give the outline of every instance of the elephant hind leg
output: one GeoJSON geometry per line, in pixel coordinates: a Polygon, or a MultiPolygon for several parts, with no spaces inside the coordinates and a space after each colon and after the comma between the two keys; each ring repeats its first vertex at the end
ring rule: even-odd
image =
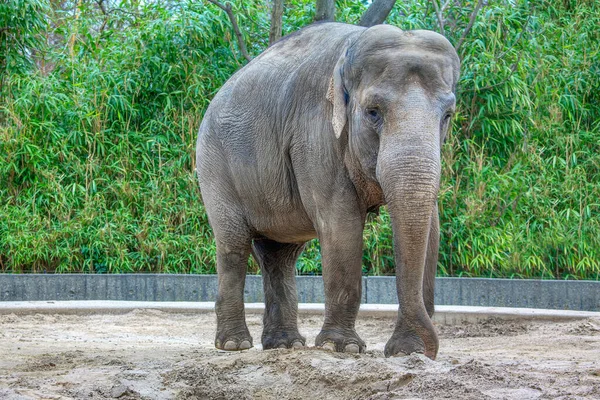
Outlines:
{"type": "Polygon", "coordinates": [[[244,303],[244,288],[248,259],[250,252],[250,245],[236,247],[231,244],[217,240],[217,261],[218,283],[218,293],[215,306],[217,317],[217,331],[215,341],[215,345],[218,349],[232,351],[248,349],[252,347],[252,338],[246,325],[244,303]]]}
{"type": "Polygon", "coordinates": [[[262,270],[265,299],[265,311],[263,321],[262,345],[263,349],[284,348],[301,348],[305,346],[305,338],[298,333],[297,318],[297,298],[295,274],[295,265],[297,259],[304,248],[304,244],[287,244],[265,239],[255,239],[253,243],[254,255],[262,270]]]}
{"type": "Polygon", "coordinates": [[[218,282],[218,291],[215,306],[217,318],[217,330],[215,340],[215,347],[222,350],[234,351],[247,349],[253,347],[253,341],[246,324],[244,304],[244,288],[249,256],[250,256],[252,236],[242,212],[232,201],[224,197],[205,195],[205,204],[214,233],[216,241],[216,251],[218,282]]]}

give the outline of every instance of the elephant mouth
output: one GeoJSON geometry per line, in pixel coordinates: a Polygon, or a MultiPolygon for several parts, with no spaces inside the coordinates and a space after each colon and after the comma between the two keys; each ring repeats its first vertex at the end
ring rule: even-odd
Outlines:
{"type": "Polygon", "coordinates": [[[369,194],[366,201],[367,205],[367,213],[374,213],[378,215],[380,207],[386,204],[384,194],[382,189],[380,185],[376,182],[372,182],[369,186],[368,191],[369,194]]]}
{"type": "Polygon", "coordinates": [[[380,208],[385,204],[381,203],[379,204],[378,204],[371,206],[367,209],[367,213],[372,214],[378,216],[380,213],[380,208]]]}

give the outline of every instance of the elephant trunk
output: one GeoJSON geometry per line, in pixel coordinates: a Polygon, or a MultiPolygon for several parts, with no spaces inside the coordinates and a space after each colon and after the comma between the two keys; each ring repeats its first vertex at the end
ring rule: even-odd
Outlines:
{"type": "Polygon", "coordinates": [[[428,127],[426,118],[413,123],[410,130],[400,129],[390,135],[382,135],[377,168],[377,177],[383,191],[390,215],[394,237],[394,244],[399,310],[398,320],[394,336],[386,347],[386,356],[398,353],[393,347],[398,344],[403,350],[407,348],[406,343],[400,344],[392,342],[415,342],[414,346],[409,344],[408,348],[424,353],[431,358],[435,358],[438,348],[438,339],[424,304],[423,295],[423,280],[426,261],[432,215],[436,206],[440,177],[440,153],[439,126],[432,117],[428,127]]]}

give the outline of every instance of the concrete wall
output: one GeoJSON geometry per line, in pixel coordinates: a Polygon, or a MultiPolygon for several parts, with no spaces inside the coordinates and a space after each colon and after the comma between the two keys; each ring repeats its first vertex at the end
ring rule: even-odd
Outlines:
{"type": "MultiPolygon", "coordinates": [[[[0,274],[0,301],[69,300],[117,300],[140,301],[215,301],[218,278],[214,275],[125,274],[120,275],[72,274],[0,274]]],[[[435,296],[437,305],[455,305],[557,309],[589,311],[600,311],[600,281],[554,281],[465,278],[437,278],[435,296]]],[[[378,304],[395,304],[397,300],[394,277],[363,277],[363,303],[378,304]]],[[[299,303],[324,303],[323,278],[313,276],[298,276],[297,280],[299,303]]],[[[247,302],[263,302],[261,276],[247,276],[245,294],[247,302]]]]}

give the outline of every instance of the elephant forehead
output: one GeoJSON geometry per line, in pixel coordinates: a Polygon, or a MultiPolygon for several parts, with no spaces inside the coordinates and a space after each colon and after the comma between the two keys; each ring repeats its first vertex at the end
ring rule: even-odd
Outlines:
{"type": "Polygon", "coordinates": [[[367,86],[380,84],[384,86],[393,87],[419,82],[426,86],[431,86],[439,90],[450,92],[457,78],[452,59],[443,55],[426,51],[416,50],[397,49],[383,53],[372,53],[361,60],[356,60],[355,65],[361,65],[360,82],[367,86]]]}
{"type": "Polygon", "coordinates": [[[400,48],[410,47],[440,53],[445,53],[449,55],[455,55],[456,53],[452,45],[444,36],[432,31],[422,30],[404,31],[396,27],[388,25],[377,25],[364,31],[360,38],[356,43],[358,49],[363,48],[377,48],[381,49],[400,48]]]}
{"type": "Polygon", "coordinates": [[[397,28],[389,26],[378,26],[365,30],[348,51],[348,60],[350,64],[380,75],[384,73],[399,74],[414,73],[428,75],[427,80],[436,76],[441,77],[444,82],[450,86],[454,84],[458,78],[460,62],[455,50],[445,37],[432,31],[419,30],[411,31],[403,31],[397,28]]]}

